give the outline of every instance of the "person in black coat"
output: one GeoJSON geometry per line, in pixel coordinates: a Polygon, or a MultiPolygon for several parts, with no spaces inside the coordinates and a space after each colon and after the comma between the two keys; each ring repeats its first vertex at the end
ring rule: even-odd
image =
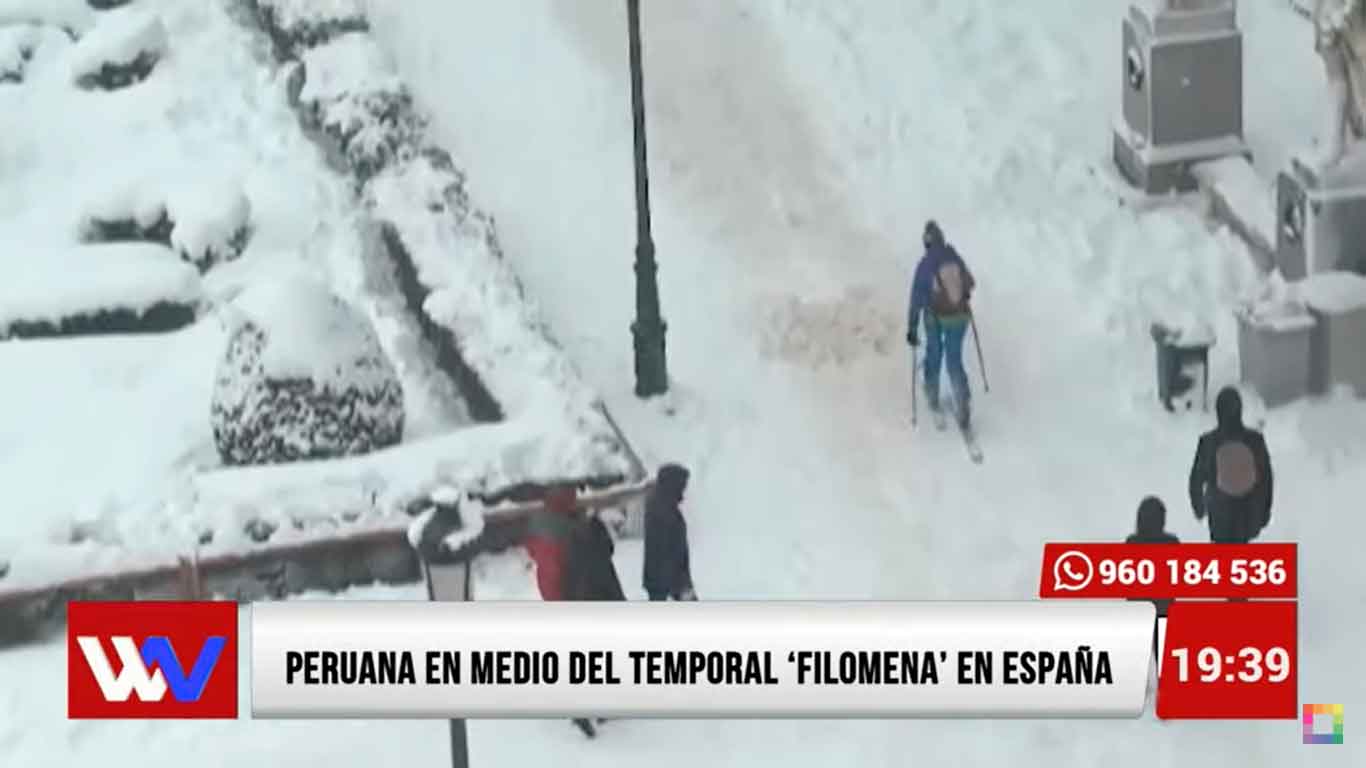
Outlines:
{"type": "MultiPolygon", "coordinates": [[[[1135,531],[1125,539],[1125,544],[1180,544],[1179,538],[1165,530],[1166,507],[1158,497],[1148,496],[1141,501],[1137,511],[1135,531]]],[[[1169,599],[1152,600],[1156,607],[1158,617],[1166,617],[1170,603],[1169,599]]]]}
{"type": "Polygon", "coordinates": [[[564,586],[564,595],[566,600],[593,601],[620,601],[626,599],[613,562],[614,543],[606,526],[599,518],[589,515],[578,522],[570,536],[564,586]]]}
{"type": "Polygon", "coordinates": [[[666,464],[659,469],[653,491],[646,503],[643,585],[651,601],[696,600],[690,569],[690,558],[686,523],[679,507],[684,496],[689,478],[689,470],[677,464],[666,464]]]}
{"type": "Polygon", "coordinates": [[[1197,519],[1208,519],[1211,541],[1215,543],[1246,543],[1257,536],[1269,522],[1272,499],[1273,478],[1269,453],[1261,432],[1245,427],[1242,421],[1242,400],[1236,388],[1226,386],[1216,397],[1217,427],[1200,437],[1189,477],[1190,504],[1197,519]]]}

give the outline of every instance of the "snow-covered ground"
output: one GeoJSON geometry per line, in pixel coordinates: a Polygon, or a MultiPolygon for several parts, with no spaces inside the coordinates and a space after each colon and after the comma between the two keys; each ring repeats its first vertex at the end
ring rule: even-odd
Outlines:
{"type": "MultiPolygon", "coordinates": [[[[624,9],[619,4],[541,0],[472,4],[370,2],[377,30],[471,179],[471,194],[497,216],[505,250],[576,360],[650,461],[681,459],[695,470],[690,499],[695,575],[702,598],[1030,599],[1044,540],[1118,540],[1130,530],[1137,500],[1152,492],[1168,501],[1170,529],[1187,541],[1205,539],[1183,498],[1194,438],[1211,420],[1202,413],[1167,415],[1156,403],[1149,321],[1175,313],[1210,322],[1218,333],[1213,386],[1236,376],[1232,302],[1258,285],[1241,245],[1183,208],[1142,213],[1118,206],[1094,171],[1108,164],[1109,121],[1118,93],[1120,1],[1001,3],[988,0],[764,0],[645,4],[645,59],[657,245],[674,391],[665,403],[640,404],[631,395],[632,203],[624,9]],[[986,464],[970,466],[955,436],[909,431],[909,359],[903,345],[906,284],[924,218],[936,216],[979,273],[978,314],[993,391],[977,398],[986,464]]],[[[481,721],[470,724],[475,764],[794,766],[1360,766],[1360,748],[1301,746],[1298,723],[1140,722],[911,722],[621,721],[587,744],[563,722],[481,721]]],[[[1264,424],[1277,470],[1277,506],[1265,538],[1301,544],[1301,701],[1366,705],[1366,576],[1355,556],[1366,527],[1356,509],[1366,475],[1366,405],[1335,399],[1271,411],[1264,424]]],[[[208,765],[443,764],[443,723],[67,723],[61,720],[61,645],[0,654],[6,685],[0,685],[0,752],[22,766],[58,766],[124,754],[146,766],[179,766],[190,749],[208,765]]],[[[1320,125],[1308,28],[1279,0],[1245,2],[1248,137],[1263,169],[1273,168],[1320,125]]],[[[486,599],[501,585],[527,589],[525,574],[502,561],[479,584],[486,599]]],[[[618,563],[629,586],[640,571],[630,546],[618,563]]]]}

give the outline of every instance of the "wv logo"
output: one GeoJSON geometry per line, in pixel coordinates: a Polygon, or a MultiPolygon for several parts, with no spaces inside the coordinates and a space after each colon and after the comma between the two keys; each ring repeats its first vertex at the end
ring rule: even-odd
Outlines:
{"type": "Polygon", "coordinates": [[[129,636],[115,636],[110,639],[122,666],[118,674],[114,672],[97,636],[78,636],[76,640],[106,702],[127,702],[135,692],[138,700],[150,703],[161,702],[168,690],[175,701],[181,703],[193,703],[199,700],[226,644],[226,636],[210,636],[205,642],[187,676],[168,638],[161,636],[147,636],[140,649],[129,636]]]}

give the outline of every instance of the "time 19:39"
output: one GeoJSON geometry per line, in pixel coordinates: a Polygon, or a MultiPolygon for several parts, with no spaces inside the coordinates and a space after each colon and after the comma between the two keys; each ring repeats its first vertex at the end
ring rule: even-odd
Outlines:
{"type": "MultiPolygon", "coordinates": [[[[1195,653],[1195,666],[1201,683],[1212,683],[1220,681],[1227,683],[1279,683],[1285,681],[1291,673],[1290,655],[1284,647],[1274,647],[1264,651],[1254,647],[1244,647],[1235,654],[1224,655],[1217,647],[1203,647],[1195,653]]],[[[1173,648],[1170,652],[1177,664],[1177,678],[1182,683],[1191,681],[1191,648],[1173,648]]]]}

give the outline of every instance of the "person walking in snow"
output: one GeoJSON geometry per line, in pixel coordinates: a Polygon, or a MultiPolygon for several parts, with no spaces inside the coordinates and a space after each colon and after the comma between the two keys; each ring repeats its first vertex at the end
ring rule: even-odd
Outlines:
{"type": "MultiPolygon", "coordinates": [[[[1137,509],[1135,531],[1124,539],[1126,544],[1180,544],[1179,538],[1165,530],[1166,518],[1166,509],[1164,503],[1156,496],[1148,496],[1141,501],[1137,509]]],[[[1155,605],[1157,618],[1167,618],[1171,599],[1156,599],[1151,601],[1155,605]]],[[[1156,657],[1157,637],[1155,625],[1153,639],[1154,656],[1156,657]]]]}
{"type": "Polygon", "coordinates": [[[1217,426],[1200,437],[1189,477],[1189,493],[1192,509],[1198,521],[1208,518],[1211,541],[1215,543],[1246,543],[1257,536],[1269,522],[1272,500],[1273,478],[1269,454],[1263,434],[1244,426],[1242,419],[1242,399],[1236,388],[1224,387],[1216,397],[1217,426]]]}
{"type": "Polygon", "coordinates": [[[666,464],[659,469],[654,488],[646,503],[645,518],[643,585],[651,601],[680,600],[696,600],[692,581],[686,522],[680,509],[689,478],[689,470],[677,464],[666,464]]]}
{"type": "Polygon", "coordinates": [[[544,601],[557,601],[564,599],[564,573],[566,548],[575,524],[576,506],[576,494],[574,488],[569,486],[559,486],[548,491],[543,500],[543,508],[530,513],[523,545],[533,562],[538,589],[544,601]]]}
{"type": "Polygon", "coordinates": [[[605,524],[597,516],[587,515],[576,523],[569,540],[564,578],[564,596],[566,600],[583,601],[622,601],[626,599],[613,561],[614,543],[605,524]]]}
{"type": "MultiPolygon", "coordinates": [[[[576,530],[583,523],[578,518],[576,491],[571,485],[553,487],[544,496],[542,509],[532,512],[527,522],[527,531],[523,544],[534,564],[539,591],[544,601],[558,601],[572,598],[567,596],[566,571],[570,569],[567,561],[571,542],[576,530]]],[[[570,721],[589,739],[597,735],[595,725],[587,718],[575,718],[570,721]]]]}
{"type": "Polygon", "coordinates": [[[933,219],[926,223],[923,234],[924,255],[916,267],[911,287],[907,341],[916,355],[920,342],[918,330],[923,316],[927,344],[924,362],[924,387],[929,408],[937,414],[941,408],[939,393],[941,366],[946,365],[955,400],[957,422],[965,431],[970,425],[970,388],[962,357],[964,340],[971,320],[970,298],[976,282],[965,262],[953,246],[947,243],[943,231],[933,219]]]}

